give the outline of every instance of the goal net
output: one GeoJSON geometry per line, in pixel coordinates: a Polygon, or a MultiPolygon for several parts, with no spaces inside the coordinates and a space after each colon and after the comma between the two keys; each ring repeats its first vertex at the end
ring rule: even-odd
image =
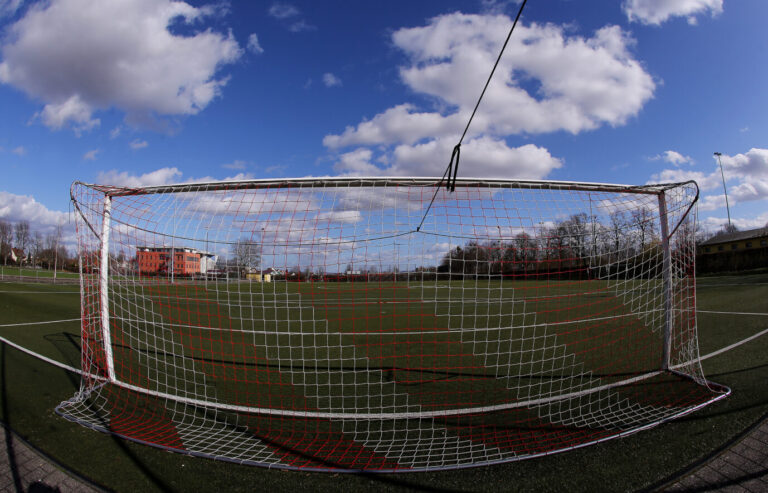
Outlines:
{"type": "Polygon", "coordinates": [[[80,390],[56,409],[62,416],[92,428],[169,450],[236,462],[294,469],[400,471],[445,469],[509,461],[562,451],[633,433],[698,409],[729,394],[727,388],[705,381],[699,361],[695,314],[694,233],[696,183],[640,186],[497,180],[459,179],[451,194],[434,179],[342,178],[240,181],[130,188],[74,183],[71,196],[77,213],[82,300],[82,378],[80,390]]]}

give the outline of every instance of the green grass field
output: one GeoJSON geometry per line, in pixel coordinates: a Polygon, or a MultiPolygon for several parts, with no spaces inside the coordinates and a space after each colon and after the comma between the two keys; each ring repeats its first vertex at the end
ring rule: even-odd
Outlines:
{"type": "MultiPolygon", "coordinates": [[[[0,265],[0,282],[4,276],[20,276],[41,279],[54,279],[54,270],[39,269],[35,269],[24,267],[0,265]]],[[[78,279],[80,274],[71,272],[63,271],[60,270],[56,272],[56,279],[78,279]]]]}
{"type": "MultiPolygon", "coordinates": [[[[687,417],[629,437],[547,457],[512,463],[457,471],[400,475],[347,475],[276,471],[172,454],[92,431],[58,417],[52,410],[63,400],[71,398],[79,386],[79,376],[48,365],[3,344],[0,374],[0,414],[7,425],[62,464],[104,486],[119,491],[213,490],[250,491],[259,488],[280,491],[313,488],[356,490],[364,488],[473,491],[516,488],[522,490],[638,490],[654,485],[719,449],[768,412],[768,389],[763,385],[768,374],[768,336],[703,362],[707,378],[731,387],[734,395],[687,417]]],[[[353,321],[366,319],[369,330],[376,320],[387,320],[384,329],[407,330],[414,321],[432,320],[436,326],[501,326],[513,316],[512,302],[491,305],[478,303],[466,307],[456,303],[440,303],[448,294],[445,282],[412,293],[395,285],[374,290],[340,292],[337,285],[326,295],[318,284],[302,294],[300,308],[274,305],[272,314],[248,308],[254,297],[264,299],[264,293],[254,293],[251,287],[227,291],[244,307],[237,318],[227,314],[236,329],[243,319],[285,319],[283,329],[290,329],[290,317],[302,319],[302,310],[325,310],[323,318],[351,341],[365,336],[369,347],[378,347],[379,360],[392,362],[391,346],[369,343],[388,336],[356,333],[353,321]],[[394,301],[421,300],[417,303],[361,304],[364,295],[376,299],[386,298],[394,301]],[[433,317],[418,316],[425,308],[424,300],[439,300],[429,306],[433,317]],[[358,308],[350,308],[349,300],[355,300],[358,308]]],[[[716,350],[768,327],[767,316],[718,314],[706,312],[768,312],[768,276],[703,279],[697,288],[701,354],[716,350]]],[[[79,290],[72,286],[0,283],[0,324],[79,318],[79,290]]],[[[0,328],[0,335],[27,348],[70,365],[79,366],[79,321],[56,324],[0,328]]],[[[195,311],[198,324],[222,315],[218,310],[200,311],[200,291],[181,287],[189,299],[165,306],[164,319],[182,321],[182,315],[195,311]]],[[[547,323],[561,322],[568,306],[568,284],[563,285],[558,300],[542,300],[535,311],[546,314],[547,323]]],[[[413,379],[406,369],[414,365],[407,355],[394,370],[397,379],[413,379]]],[[[596,283],[592,310],[598,312],[607,295],[596,283]]],[[[538,296],[534,285],[520,286],[527,295],[516,296],[516,303],[538,296]]],[[[455,334],[435,335],[435,347],[446,341],[462,344],[455,334]]],[[[485,296],[494,297],[493,286],[464,286],[485,296]]],[[[623,371],[641,371],[659,356],[654,354],[638,367],[623,365],[623,371]]],[[[350,405],[341,398],[334,401],[331,395],[328,407],[350,405]]],[[[205,349],[198,347],[194,358],[206,359],[205,349]]],[[[493,401],[493,392],[483,388],[480,394],[493,401]]],[[[271,291],[296,288],[269,286],[271,291]]],[[[295,355],[287,354],[276,358],[295,359],[295,355]]],[[[337,359],[338,355],[325,355],[324,359],[337,359]]],[[[209,306],[209,291],[203,304],[209,306]]],[[[310,345],[293,343],[296,348],[310,345]]],[[[594,367],[605,366],[594,360],[594,367]]],[[[465,366],[476,368],[470,360],[465,366]]]]}

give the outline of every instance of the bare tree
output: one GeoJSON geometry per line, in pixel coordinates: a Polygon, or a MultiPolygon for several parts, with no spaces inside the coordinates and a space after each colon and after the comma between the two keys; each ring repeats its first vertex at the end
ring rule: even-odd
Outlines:
{"type": "Polygon", "coordinates": [[[7,265],[7,259],[10,253],[12,247],[13,235],[13,229],[12,225],[4,221],[0,221],[0,256],[2,256],[4,265],[7,265]]]}
{"type": "Polygon", "coordinates": [[[557,224],[551,232],[551,237],[550,246],[557,249],[559,259],[572,258],[584,259],[588,243],[588,217],[586,213],[578,213],[571,216],[566,220],[557,224]]]}
{"type": "Polygon", "coordinates": [[[32,236],[32,243],[31,243],[33,259],[33,266],[39,263],[40,256],[44,248],[44,237],[40,231],[35,231],[32,236]]]}
{"type": "Polygon", "coordinates": [[[30,241],[30,227],[28,221],[21,221],[15,224],[14,230],[17,246],[17,248],[21,249],[24,253],[24,255],[28,255],[26,251],[30,241]]]}
{"type": "Polygon", "coordinates": [[[618,257],[618,255],[622,248],[622,244],[626,241],[627,228],[629,223],[625,213],[621,209],[610,214],[609,219],[610,223],[608,227],[609,235],[611,243],[611,252],[618,257]]]}
{"type": "Polygon", "coordinates": [[[238,268],[246,270],[252,270],[260,268],[261,256],[261,247],[258,242],[255,242],[247,238],[242,238],[234,243],[231,248],[231,254],[238,268]]]}
{"type": "Polygon", "coordinates": [[[729,224],[724,225],[722,229],[725,233],[734,233],[739,231],[739,228],[735,225],[731,223],[727,223],[729,224]]]}
{"type": "Polygon", "coordinates": [[[522,232],[515,236],[514,242],[516,249],[516,255],[518,259],[522,261],[523,270],[526,270],[529,266],[529,264],[535,260],[537,256],[537,244],[526,232],[522,232]]]}
{"type": "Polygon", "coordinates": [[[633,210],[631,214],[631,223],[639,236],[639,251],[643,251],[653,229],[653,223],[654,217],[651,211],[644,207],[633,210]]]}

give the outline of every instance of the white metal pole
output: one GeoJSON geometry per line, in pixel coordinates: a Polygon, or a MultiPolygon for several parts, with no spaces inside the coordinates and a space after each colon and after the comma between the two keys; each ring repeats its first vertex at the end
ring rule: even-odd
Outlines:
{"type": "Polygon", "coordinates": [[[111,340],[111,336],[109,310],[109,287],[108,283],[109,269],[109,239],[111,216],[111,197],[106,194],[104,204],[104,210],[102,222],[101,247],[101,255],[99,267],[100,285],[100,294],[102,334],[108,372],[108,377],[111,382],[116,381],[111,340]]]}
{"type": "Polygon", "coordinates": [[[659,206],[659,217],[661,228],[661,235],[663,254],[663,289],[665,319],[662,364],[662,370],[667,370],[670,366],[671,341],[673,321],[671,261],[668,226],[668,222],[665,192],[662,191],[658,196],[659,206]]]}

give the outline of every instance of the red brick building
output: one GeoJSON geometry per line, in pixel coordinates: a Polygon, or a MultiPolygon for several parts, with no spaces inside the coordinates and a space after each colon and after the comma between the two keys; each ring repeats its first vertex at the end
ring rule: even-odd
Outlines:
{"type": "Polygon", "coordinates": [[[170,275],[172,268],[174,276],[192,276],[201,273],[201,253],[194,249],[179,247],[180,248],[160,247],[137,247],[137,259],[140,275],[170,275]]]}

